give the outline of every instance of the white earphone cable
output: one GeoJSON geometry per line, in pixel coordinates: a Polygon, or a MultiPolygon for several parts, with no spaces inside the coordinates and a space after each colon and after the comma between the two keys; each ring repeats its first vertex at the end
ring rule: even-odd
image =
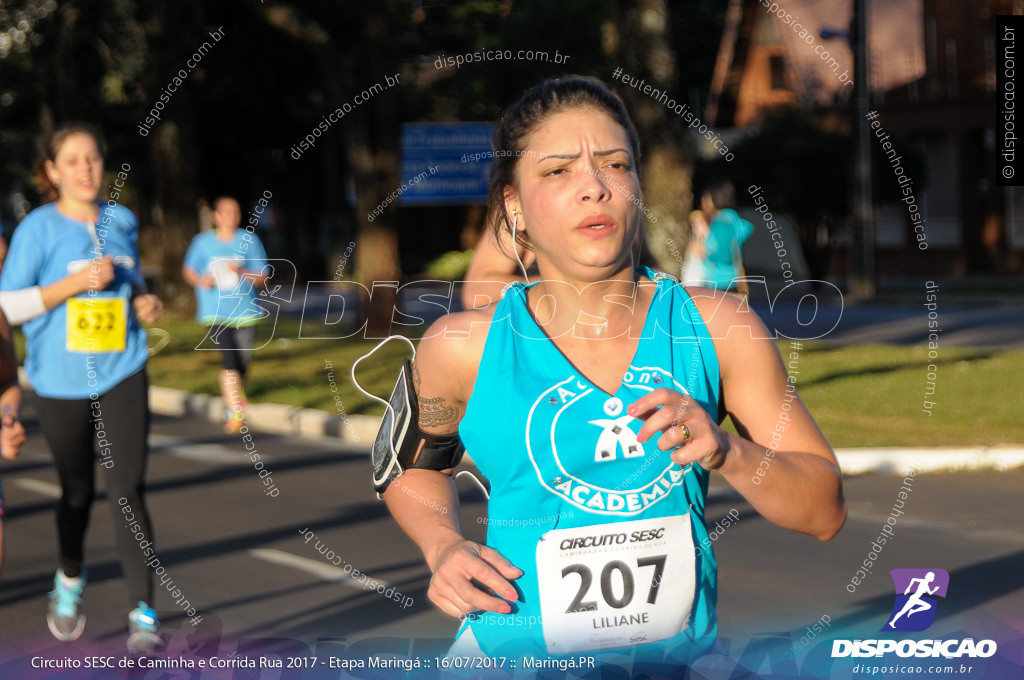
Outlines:
{"type": "MultiPolygon", "coordinates": [[[[356,369],[359,363],[373,355],[388,342],[395,339],[399,339],[407,343],[413,352],[413,358],[415,358],[416,348],[409,338],[399,335],[391,335],[384,339],[368,352],[353,362],[350,373],[353,384],[362,394],[384,405],[387,411],[391,412],[392,416],[391,425],[391,434],[388,438],[388,443],[392,454],[397,461],[398,454],[394,447],[394,430],[397,419],[392,405],[387,401],[370,393],[361,386],[356,378],[356,369]]],[[[460,475],[466,475],[478,485],[484,494],[485,498],[489,499],[489,495],[483,483],[470,471],[462,470],[455,475],[457,479],[460,475]]]]}
{"type": "Polygon", "coordinates": [[[510,228],[510,232],[512,243],[513,252],[519,265],[526,283],[530,283],[526,268],[523,263],[519,255],[516,240],[516,235],[519,210],[514,208],[513,213],[513,222],[510,228]]]}

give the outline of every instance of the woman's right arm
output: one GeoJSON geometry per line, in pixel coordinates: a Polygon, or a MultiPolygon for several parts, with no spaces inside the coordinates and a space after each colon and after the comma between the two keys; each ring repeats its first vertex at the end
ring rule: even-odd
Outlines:
{"type": "MultiPolygon", "coordinates": [[[[515,600],[518,596],[510,581],[523,574],[493,548],[464,539],[457,521],[458,497],[451,475],[453,470],[438,471],[411,469],[395,479],[382,495],[396,521],[421,550],[432,573],[428,596],[437,607],[453,617],[481,610],[510,614],[511,609],[506,600],[515,600]],[[473,579],[500,596],[496,598],[474,585],[473,579]]],[[[419,408],[419,427],[428,434],[445,435],[455,433],[462,418],[483,343],[472,337],[472,321],[482,314],[471,312],[445,317],[433,324],[420,344],[413,365],[413,377],[419,408]],[[446,331],[459,330],[462,337],[446,337],[446,331]]]]}
{"type": "Polygon", "coordinates": [[[47,285],[31,285],[0,292],[0,306],[12,325],[20,325],[40,316],[62,304],[68,299],[91,290],[103,290],[115,276],[113,261],[109,255],[94,261],[88,266],[47,285]]]}
{"type": "Polygon", "coordinates": [[[20,325],[40,316],[64,303],[68,299],[91,290],[103,290],[114,278],[115,274],[112,256],[105,256],[94,261],[89,265],[54,282],[43,286],[33,285],[0,292],[0,306],[12,325],[20,325]]]}
{"type": "Polygon", "coordinates": [[[46,242],[47,236],[37,226],[31,215],[15,230],[3,273],[0,304],[10,324],[19,325],[38,317],[61,304],[69,298],[91,289],[99,290],[106,287],[114,277],[113,261],[109,256],[95,260],[81,270],[67,275],[49,284],[39,285],[40,280],[50,244],[46,242]]]}
{"type": "Polygon", "coordinates": [[[115,278],[115,271],[112,256],[108,255],[93,260],[89,265],[50,284],[40,287],[40,294],[44,305],[47,311],[56,307],[63,303],[68,299],[91,290],[102,290],[115,278]]]}

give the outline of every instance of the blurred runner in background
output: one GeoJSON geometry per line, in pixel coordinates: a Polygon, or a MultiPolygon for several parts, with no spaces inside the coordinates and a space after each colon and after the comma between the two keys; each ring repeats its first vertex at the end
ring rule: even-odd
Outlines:
{"type": "Polygon", "coordinates": [[[221,350],[222,368],[219,383],[225,406],[225,432],[234,433],[242,428],[248,403],[245,387],[245,378],[251,359],[257,324],[267,313],[256,303],[255,287],[263,287],[268,277],[264,272],[267,266],[265,249],[258,236],[249,229],[239,230],[242,214],[239,205],[234,198],[223,196],[215,200],[212,215],[214,229],[195,235],[186,254],[182,274],[185,282],[194,287],[197,303],[197,320],[210,328],[208,336],[221,350]]]}
{"type": "Polygon", "coordinates": [[[703,277],[709,287],[725,291],[736,291],[746,294],[745,283],[740,283],[735,280],[745,276],[742,260],[741,247],[753,232],[753,225],[741,217],[734,209],[736,204],[735,193],[732,183],[724,179],[713,179],[707,185],[701,195],[700,206],[709,226],[708,234],[704,243],[705,255],[703,277]]]}

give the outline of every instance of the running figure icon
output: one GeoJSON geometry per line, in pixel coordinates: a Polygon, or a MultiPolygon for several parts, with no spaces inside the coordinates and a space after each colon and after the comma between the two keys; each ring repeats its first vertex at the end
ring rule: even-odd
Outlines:
{"type": "Polygon", "coordinates": [[[893,618],[887,625],[891,628],[895,628],[895,622],[906,613],[907,618],[916,613],[932,609],[935,605],[921,599],[925,595],[932,595],[939,590],[938,584],[933,588],[929,588],[929,584],[933,582],[935,578],[935,572],[929,571],[925,577],[919,578],[911,579],[903,595],[908,595],[913,587],[915,583],[919,584],[917,590],[905,603],[902,609],[893,618]]]}

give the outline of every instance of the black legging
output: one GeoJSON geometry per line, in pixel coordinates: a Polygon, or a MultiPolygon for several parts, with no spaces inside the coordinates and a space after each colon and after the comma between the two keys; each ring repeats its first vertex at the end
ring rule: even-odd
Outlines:
{"type": "Polygon", "coordinates": [[[106,470],[107,494],[113,513],[118,552],[128,585],[131,607],[141,600],[152,605],[152,576],[134,535],[126,528],[121,499],[125,498],[147,540],[153,541],[153,535],[143,496],[149,422],[147,372],[143,369],[126,379],[98,398],[99,409],[95,409],[91,399],[58,399],[37,397],[38,413],[44,435],[54,456],[63,493],[58,505],[57,516],[61,567],[66,575],[73,578],[81,573],[84,556],[84,539],[95,494],[94,483],[98,434],[104,435],[100,461],[106,470]],[[95,422],[102,420],[102,433],[97,433],[95,422]]]}

